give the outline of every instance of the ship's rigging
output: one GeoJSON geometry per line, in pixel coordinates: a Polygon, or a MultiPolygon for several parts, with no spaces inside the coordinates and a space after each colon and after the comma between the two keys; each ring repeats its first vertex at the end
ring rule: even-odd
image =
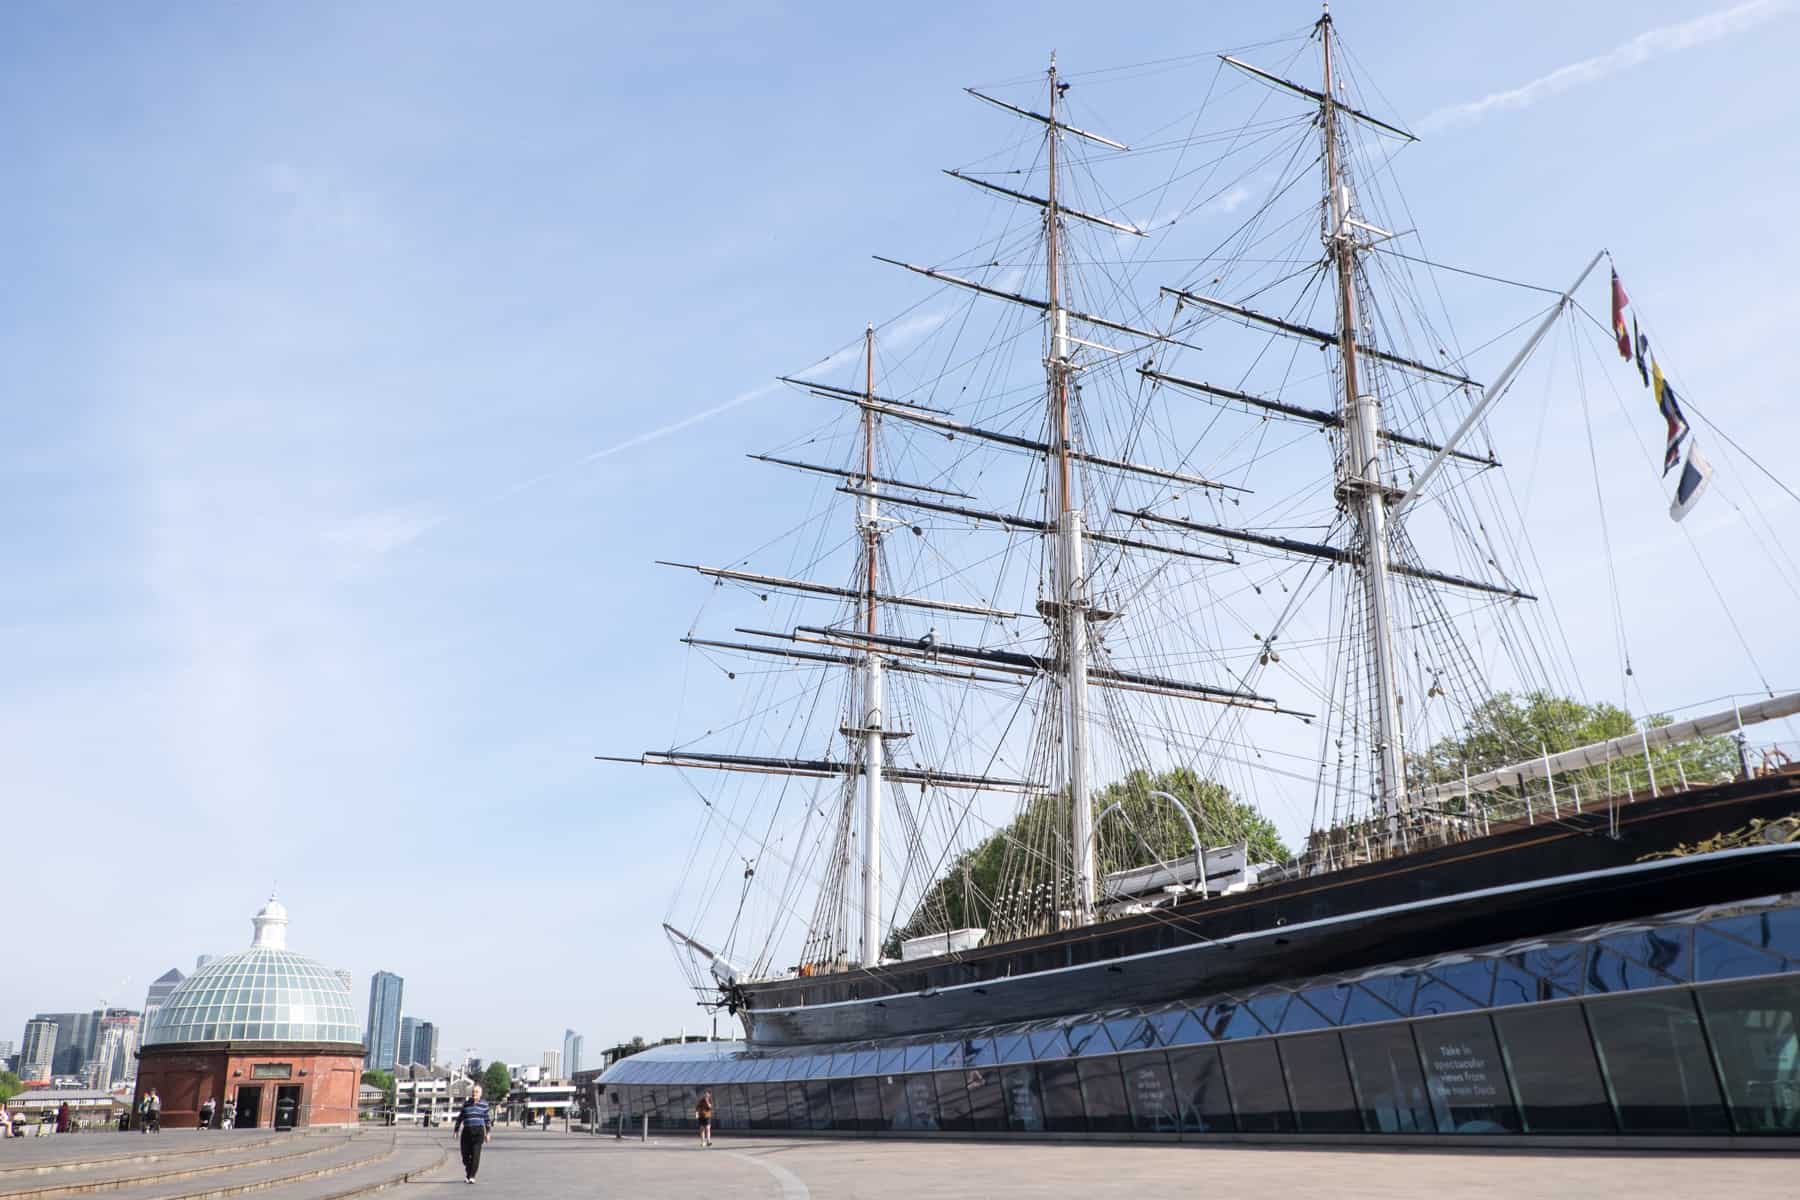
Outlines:
{"type": "Polygon", "coordinates": [[[1020,937],[1094,921],[1105,871],[1172,859],[1183,847],[1126,821],[1094,829],[1096,783],[1177,766],[1225,783],[1254,805],[1274,802],[1272,779],[1306,779],[1313,827],[1376,826],[1390,851],[1449,793],[1420,774],[1420,753],[1504,687],[1574,691],[1514,513],[1484,421],[1587,278],[1500,335],[1516,353],[1485,386],[1450,332],[1437,287],[1419,283],[1420,255],[1398,253],[1390,152],[1413,137],[1354,93],[1328,13],[1277,70],[1223,54],[1201,115],[1218,92],[1246,111],[1236,129],[1131,147],[1071,111],[1071,83],[1052,60],[1033,100],[970,93],[1031,131],[1024,160],[949,169],[1000,216],[1002,232],[936,265],[880,258],[936,285],[932,311],[864,332],[859,345],[783,382],[834,411],[820,433],[751,457],[814,482],[816,514],[790,542],[790,562],[678,563],[760,610],[686,644],[748,686],[738,721],[631,760],[704,771],[705,820],[682,923],[698,927],[730,908],[730,931],[713,957],[750,979],[797,963],[806,973],[879,963],[953,859],[1013,815],[1037,814],[1005,848],[989,938],[1020,937]],[[1233,226],[1174,279],[1155,279],[1174,236],[1211,218],[1233,226]],[[1121,200],[1103,182],[1109,170],[1173,157],[1174,167],[1121,200]],[[1296,82],[1293,67],[1309,47],[1318,56],[1319,87],[1296,82]],[[744,921],[754,877],[767,883],[758,920],[744,921]],[[729,891],[740,858],[763,865],[729,891]],[[1307,755],[1294,737],[1309,726],[1318,740],[1307,755]],[[1186,182],[1193,195],[1170,208],[1169,192],[1186,182]]]}

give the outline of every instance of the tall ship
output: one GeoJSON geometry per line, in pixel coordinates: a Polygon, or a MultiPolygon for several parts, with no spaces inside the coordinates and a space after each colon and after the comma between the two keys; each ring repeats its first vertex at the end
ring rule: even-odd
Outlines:
{"type": "MultiPolygon", "coordinates": [[[[742,1036],[659,1046],[608,1065],[587,1103],[631,1128],[692,1125],[697,1097],[710,1091],[722,1131],[1244,1138],[1317,1135],[1775,1137],[1800,1134],[1800,777],[1767,739],[1800,712],[1800,693],[1769,687],[1660,716],[1646,707],[1622,639],[1618,703],[1583,704],[1573,655],[1490,429],[1515,381],[1551,354],[1568,360],[1577,388],[1625,391],[1662,435],[1644,466],[1682,520],[1707,490],[1712,470],[1648,328],[1605,251],[1571,267],[1566,289],[1520,284],[1434,260],[1399,189],[1395,157],[1414,136],[1362,88],[1328,11],[1307,31],[1239,52],[1065,76],[969,90],[1005,148],[946,173],[983,203],[984,231],[963,250],[935,262],[881,258],[919,283],[916,304],[782,383],[826,418],[814,432],[752,455],[812,498],[740,560],[662,564],[702,576],[706,599],[685,637],[688,673],[730,685],[740,710],[683,722],[675,745],[606,759],[675,769],[695,799],[699,831],[664,930],[701,1004],[742,1036]],[[1081,91],[1178,69],[1201,81],[1202,105],[1127,143],[1080,104],[1081,91]],[[1447,285],[1504,290],[1523,317],[1479,346],[1457,339],[1447,285]]],[[[1591,584],[1623,624],[1616,576],[1591,584]]]]}

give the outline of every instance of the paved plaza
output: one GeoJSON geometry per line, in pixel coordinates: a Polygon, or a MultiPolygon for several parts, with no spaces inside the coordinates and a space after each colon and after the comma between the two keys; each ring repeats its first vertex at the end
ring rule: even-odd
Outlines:
{"type": "MultiPolygon", "coordinates": [[[[647,1143],[572,1135],[502,1131],[488,1148],[475,1196],[480,1200],[523,1200],[527,1197],[675,1197],[684,1200],[838,1200],[920,1200],[959,1197],[999,1200],[1016,1197],[1274,1197],[1278,1200],[1419,1197],[1495,1199],[1718,1196],[1733,1200],[1800,1195],[1800,1158],[1793,1154],[1718,1154],[1323,1149],[1291,1146],[1177,1146],[1141,1144],[722,1138],[709,1150],[690,1139],[653,1138],[647,1143]]],[[[449,1178],[461,1188],[460,1169],[446,1165],[399,1194],[449,1178]]]]}
{"type": "Polygon", "coordinates": [[[1274,1197],[1278,1200],[1428,1197],[1432,1200],[1716,1196],[1736,1200],[1795,1196],[1800,1154],[1775,1153],[1684,1153],[1223,1146],[982,1141],[723,1138],[709,1150],[690,1137],[651,1138],[650,1142],[502,1128],[486,1150],[478,1186],[466,1187],[449,1131],[391,1130],[233,1133],[83,1134],[0,1143],[0,1200],[64,1200],[103,1193],[108,1200],[344,1200],[379,1195],[397,1200],[526,1200],[530,1198],[725,1200],[920,1200],[959,1197],[999,1200],[1016,1197],[1274,1197]]]}

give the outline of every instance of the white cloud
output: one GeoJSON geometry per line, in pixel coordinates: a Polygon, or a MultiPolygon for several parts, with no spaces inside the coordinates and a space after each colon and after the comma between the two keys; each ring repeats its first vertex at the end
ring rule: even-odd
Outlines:
{"type": "Polygon", "coordinates": [[[325,535],[327,540],[348,549],[370,555],[382,555],[413,541],[439,524],[443,518],[414,510],[399,509],[365,513],[351,518],[328,530],[325,535]]]}
{"type": "Polygon", "coordinates": [[[1418,123],[1422,130],[1434,130],[1474,121],[1496,111],[1525,108],[1545,97],[1602,79],[1660,56],[1684,50],[1751,30],[1794,9],[1794,0],[1751,0],[1684,22],[1647,30],[1605,53],[1560,67],[1523,85],[1435,111],[1418,123]]]}

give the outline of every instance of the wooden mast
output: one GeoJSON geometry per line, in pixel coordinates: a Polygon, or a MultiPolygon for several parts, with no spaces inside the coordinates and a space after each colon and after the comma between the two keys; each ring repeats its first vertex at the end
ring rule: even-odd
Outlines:
{"type": "Polygon", "coordinates": [[[873,372],[874,332],[872,323],[865,330],[865,403],[862,408],[864,463],[861,523],[866,563],[864,594],[862,598],[864,629],[870,640],[863,654],[864,691],[862,720],[863,758],[862,932],[859,959],[864,966],[878,965],[881,953],[881,853],[880,833],[883,765],[883,695],[882,660],[877,646],[878,560],[880,534],[875,456],[875,442],[879,417],[873,406],[874,393],[873,372]]]}

